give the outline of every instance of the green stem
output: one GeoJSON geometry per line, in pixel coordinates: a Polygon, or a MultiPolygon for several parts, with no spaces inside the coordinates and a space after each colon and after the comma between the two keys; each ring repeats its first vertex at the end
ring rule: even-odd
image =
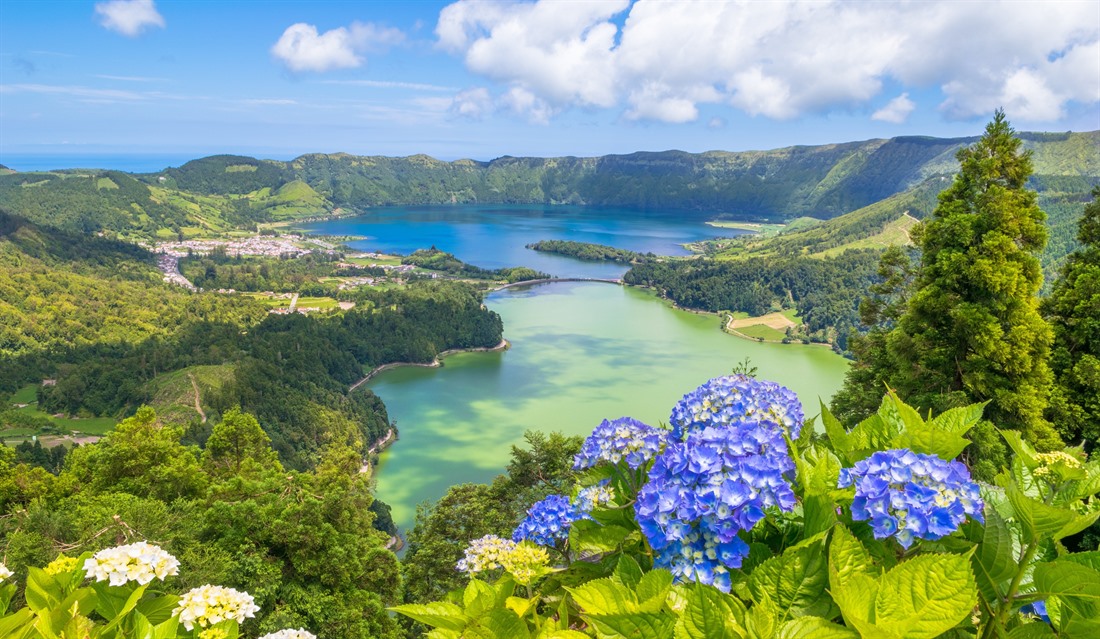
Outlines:
{"type": "Polygon", "coordinates": [[[1014,576],[1007,592],[1001,602],[998,610],[991,624],[987,626],[983,636],[987,637],[992,636],[991,631],[1001,634],[1012,610],[1014,600],[1027,569],[1039,548],[1039,543],[1036,539],[1028,545],[1020,562],[1018,571],[1014,576]]]}

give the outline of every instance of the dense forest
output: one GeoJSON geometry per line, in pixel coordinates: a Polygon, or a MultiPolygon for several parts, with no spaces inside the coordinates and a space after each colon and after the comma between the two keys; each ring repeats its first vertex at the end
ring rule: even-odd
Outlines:
{"type": "Polygon", "coordinates": [[[754,257],[732,260],[701,259],[674,261],[651,260],[634,266],[624,275],[624,281],[629,284],[652,287],[684,308],[710,311],[737,311],[758,315],[785,308],[797,307],[807,330],[823,341],[829,341],[842,351],[846,349],[848,331],[859,324],[858,305],[866,289],[876,278],[879,250],[848,250],[833,258],[791,257],[764,258],[754,257]]]}

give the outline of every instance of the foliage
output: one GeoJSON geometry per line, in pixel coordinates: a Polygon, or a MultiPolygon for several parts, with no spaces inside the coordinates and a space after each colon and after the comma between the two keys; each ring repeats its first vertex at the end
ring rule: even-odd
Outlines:
{"type": "MultiPolygon", "coordinates": [[[[160,615],[151,625],[165,624],[173,614],[181,626],[170,623],[159,637],[197,636],[200,628],[184,632],[204,614],[187,606],[186,591],[213,584],[248,593],[256,608],[254,618],[241,619],[243,636],[254,636],[288,627],[306,627],[324,639],[395,637],[398,628],[382,607],[399,603],[400,580],[396,558],[385,546],[390,534],[376,529],[369,480],[359,472],[362,461],[358,452],[336,443],[326,447],[314,472],[283,470],[253,417],[235,410],[226,411],[226,421],[215,425],[206,452],[180,443],[180,430],[160,423],[150,409],[141,409],[100,442],[75,449],[59,477],[16,463],[0,447],[0,534],[6,563],[27,588],[16,593],[15,602],[25,601],[34,610],[0,619],[0,625],[44,618],[39,593],[41,566],[83,553],[82,560],[67,569],[73,576],[66,591],[45,604],[55,633],[74,619],[71,601],[108,601],[113,608],[81,603],[76,612],[104,627],[131,597],[142,616],[160,615]],[[111,582],[83,586],[85,570],[111,582]],[[113,590],[119,581],[138,578],[146,584],[126,583],[113,590]],[[142,545],[145,540],[156,540],[157,551],[142,545]]],[[[130,629],[144,622],[126,612],[122,633],[91,636],[143,636],[130,629]]],[[[27,636],[57,637],[46,632],[27,636]]]]}
{"type": "Polygon", "coordinates": [[[526,248],[537,251],[569,256],[584,260],[621,262],[630,263],[644,259],[645,255],[632,251],[599,244],[562,240],[542,240],[526,245],[526,248]]]}
{"type": "Polygon", "coordinates": [[[443,272],[457,277],[488,280],[502,280],[513,282],[548,278],[550,275],[524,267],[515,267],[496,269],[485,269],[464,263],[451,254],[437,249],[434,246],[428,249],[420,249],[402,259],[402,263],[412,265],[431,270],[443,272]]]}
{"type": "Polygon", "coordinates": [[[1044,450],[1060,447],[1059,437],[1042,415],[1050,395],[1051,375],[1048,363],[1051,329],[1039,314],[1037,297],[1042,277],[1037,257],[1046,240],[1043,211],[1037,205],[1035,192],[1025,187],[1032,170],[1031,158],[1000,111],[975,145],[958,151],[962,170],[943,194],[932,218],[918,228],[915,237],[921,250],[921,263],[915,272],[896,254],[890,254],[881,267],[884,280],[866,307],[865,319],[875,324],[870,333],[853,347],[858,357],[837,400],[837,407],[847,414],[858,414],[885,384],[897,390],[919,406],[941,410],[975,401],[988,401],[989,421],[976,430],[972,455],[977,476],[989,479],[1003,461],[1004,449],[990,423],[1023,431],[1027,439],[1044,450]]]}
{"type": "Polygon", "coordinates": [[[1066,262],[1050,296],[1043,301],[1042,310],[1053,328],[1054,340],[1051,356],[1051,366],[1056,380],[1048,414],[1066,441],[1084,441],[1091,448],[1100,438],[1100,186],[1093,193],[1093,202],[1085,207],[1079,223],[1078,236],[1081,246],[1066,262]]]}
{"type": "MultiPolygon", "coordinates": [[[[458,569],[469,574],[467,583],[438,601],[397,605],[395,612],[435,629],[427,637],[551,637],[726,638],[817,637],[893,639],[1091,636],[1100,622],[1096,586],[1100,577],[1092,553],[1072,553],[1059,543],[1100,518],[1100,462],[1083,462],[1080,449],[1040,454],[1013,431],[1003,431],[1017,458],[990,484],[975,484],[955,457],[969,443],[965,436],[982,418],[983,404],[959,407],[927,419],[889,393],[874,416],[848,429],[822,407],[823,437],[814,436],[811,424],[793,433],[776,420],[802,413],[758,382],[737,377],[715,380],[687,397],[672,413],[707,416],[711,397],[721,400],[704,424],[671,433],[658,456],[636,469],[621,455],[604,457],[593,467],[590,454],[579,456],[574,508],[584,487],[604,487],[611,499],[595,501],[585,519],[569,518],[568,535],[549,538],[542,555],[491,535],[474,541],[458,569]],[[727,541],[676,556],[694,568],[666,570],[665,543],[729,529],[727,541]],[[740,561],[727,563],[725,543],[739,546],[740,561]],[[766,495],[785,486],[790,496],[771,501],[766,495]],[[713,524],[726,516],[739,523],[727,529],[713,524]],[[763,420],[753,402],[773,405],[763,420]],[[1045,604],[1046,618],[1030,612],[1036,603],[1045,604]],[[723,399],[714,389],[738,388],[723,399]],[[908,502],[908,515],[894,509],[908,502]]],[[[615,434],[599,431],[585,450],[617,450],[599,443],[615,434]]],[[[630,428],[623,429],[624,441],[637,439],[630,428]]]]}
{"type": "Polygon", "coordinates": [[[696,259],[686,260],[650,261],[634,265],[624,276],[625,283],[653,287],[679,305],[687,308],[711,311],[741,311],[753,315],[762,315],[775,309],[796,305],[804,324],[817,341],[833,341],[841,351],[847,346],[848,329],[857,325],[859,297],[873,282],[878,252],[871,250],[854,250],[826,259],[806,257],[767,258],[757,257],[733,260],[696,259]]]}

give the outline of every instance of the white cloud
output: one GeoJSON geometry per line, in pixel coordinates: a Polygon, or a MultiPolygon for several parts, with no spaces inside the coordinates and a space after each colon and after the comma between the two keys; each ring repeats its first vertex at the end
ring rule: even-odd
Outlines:
{"type": "Polygon", "coordinates": [[[398,29],[380,27],[374,24],[357,22],[348,27],[339,27],[320,34],[315,24],[297,23],[287,28],[271,49],[272,54],[294,72],[312,71],[323,72],[335,69],[359,67],[365,62],[364,53],[370,50],[379,50],[401,43],[405,35],[398,29]]]}
{"type": "Polygon", "coordinates": [[[532,123],[545,125],[549,124],[550,120],[555,113],[555,109],[545,101],[533,93],[521,87],[513,87],[499,99],[502,106],[517,115],[525,118],[532,123]]]}
{"type": "Polygon", "coordinates": [[[904,123],[912,112],[916,107],[916,103],[909,99],[908,93],[904,93],[894,98],[883,107],[874,112],[871,116],[872,120],[882,121],[897,124],[904,123]]]}
{"type": "Polygon", "coordinates": [[[165,27],[165,20],[155,7],[153,0],[110,0],[105,2],[100,2],[95,5],[95,11],[100,17],[101,24],[106,28],[130,37],[134,37],[140,34],[148,27],[165,27]]]}
{"type": "Polygon", "coordinates": [[[481,119],[494,110],[493,100],[487,88],[475,88],[458,93],[451,103],[450,112],[460,117],[472,119],[481,119]]]}
{"type": "MultiPolygon", "coordinates": [[[[499,2],[460,0],[442,9],[436,28],[439,47],[462,58],[470,71],[541,99],[556,113],[571,107],[623,109],[627,118],[682,122],[697,119],[699,104],[726,104],[750,114],[779,119],[866,106],[880,97],[884,84],[899,84],[906,90],[939,88],[943,95],[942,110],[947,117],[986,117],[999,106],[1023,120],[1058,120],[1070,101],[1095,106],[1100,100],[1100,26],[1094,1],[1063,0],[1054,5],[1036,0],[938,1],[875,3],[826,0],[814,3],[698,0],[644,0],[499,2]]],[[[907,95],[875,113],[879,119],[904,119],[915,106],[907,95]]]]}

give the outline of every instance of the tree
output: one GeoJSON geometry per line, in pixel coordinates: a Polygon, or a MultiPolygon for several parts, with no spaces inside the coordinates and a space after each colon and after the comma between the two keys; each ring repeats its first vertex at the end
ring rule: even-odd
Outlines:
{"type": "MultiPolygon", "coordinates": [[[[932,218],[915,228],[912,237],[921,250],[921,263],[907,300],[899,296],[904,310],[888,333],[871,336],[848,387],[884,382],[923,408],[939,411],[973,402],[988,401],[987,422],[973,431],[974,445],[969,451],[979,477],[996,470],[1006,450],[990,423],[1019,431],[1041,451],[1060,447],[1062,441],[1045,416],[1052,378],[1048,362],[1052,331],[1038,311],[1037,293],[1043,280],[1038,257],[1046,242],[1045,214],[1037,205],[1037,194],[1025,187],[1032,170],[1030,152],[1024,152],[1003,112],[999,110],[977,143],[958,152],[960,170],[952,185],[941,194],[932,218]]],[[[882,315],[889,322],[890,304],[877,308],[868,306],[869,315],[882,315]]]]}
{"type": "Polygon", "coordinates": [[[203,466],[213,474],[222,473],[237,474],[241,472],[243,464],[250,461],[262,468],[272,468],[281,470],[277,455],[271,447],[271,441],[253,415],[241,412],[239,406],[231,409],[225,413],[221,422],[214,426],[203,453],[203,466]]]}
{"type": "Polygon", "coordinates": [[[1064,438],[1071,441],[1083,439],[1090,449],[1100,437],[1100,186],[1093,190],[1093,201],[1085,208],[1079,223],[1078,238],[1082,246],[1068,258],[1050,296],[1042,303],[1042,310],[1053,327],[1054,341],[1051,357],[1051,366],[1056,380],[1047,414],[1064,438]]]}

